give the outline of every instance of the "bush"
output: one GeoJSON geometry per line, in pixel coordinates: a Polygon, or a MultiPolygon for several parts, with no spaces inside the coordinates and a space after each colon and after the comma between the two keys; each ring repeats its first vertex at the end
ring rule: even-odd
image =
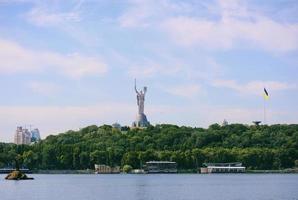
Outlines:
{"type": "Polygon", "coordinates": [[[295,167],[298,168],[298,160],[295,160],[295,167]]]}
{"type": "Polygon", "coordinates": [[[124,165],[123,168],[123,172],[127,173],[131,172],[132,168],[132,166],[128,165],[124,165]]]}

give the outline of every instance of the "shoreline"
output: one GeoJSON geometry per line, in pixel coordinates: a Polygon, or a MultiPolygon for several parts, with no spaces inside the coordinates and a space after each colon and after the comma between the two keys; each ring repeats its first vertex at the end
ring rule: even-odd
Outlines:
{"type": "MultiPolygon", "coordinates": [[[[34,174],[95,174],[95,170],[32,170],[31,173],[34,174]]],[[[232,174],[297,174],[298,172],[298,168],[294,169],[290,169],[278,170],[247,170],[246,172],[242,173],[229,173],[232,174]]],[[[200,174],[202,173],[197,173],[193,171],[183,170],[179,171],[177,172],[179,173],[159,173],[162,174],[200,174]]],[[[212,173],[215,174],[230,174],[228,173],[212,173]]],[[[124,173],[117,173],[118,174],[126,174],[124,173]]],[[[127,173],[130,174],[135,174],[133,173],[127,173]]],[[[107,173],[105,174],[111,174],[109,173],[107,173]]],[[[115,173],[111,173],[112,174],[116,174],[115,173]]]]}

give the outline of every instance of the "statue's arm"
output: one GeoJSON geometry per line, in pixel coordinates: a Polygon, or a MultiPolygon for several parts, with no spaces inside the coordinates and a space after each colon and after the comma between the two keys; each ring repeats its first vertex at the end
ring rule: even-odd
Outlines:
{"type": "Polygon", "coordinates": [[[135,85],[135,91],[138,95],[139,93],[137,90],[137,89],[135,85]]]}
{"type": "Polygon", "coordinates": [[[135,91],[138,95],[139,93],[136,86],[136,78],[135,81],[135,91]]]}

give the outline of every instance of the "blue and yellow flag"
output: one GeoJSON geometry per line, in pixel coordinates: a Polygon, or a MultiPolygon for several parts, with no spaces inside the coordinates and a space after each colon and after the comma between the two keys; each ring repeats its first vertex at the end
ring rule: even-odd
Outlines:
{"type": "Polygon", "coordinates": [[[269,99],[269,95],[265,87],[264,90],[264,99],[267,100],[269,99]]]}

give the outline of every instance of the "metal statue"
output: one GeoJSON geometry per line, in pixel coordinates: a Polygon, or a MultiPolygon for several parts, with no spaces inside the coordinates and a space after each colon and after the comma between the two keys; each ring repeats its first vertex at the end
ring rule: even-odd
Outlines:
{"type": "Polygon", "coordinates": [[[147,87],[144,87],[143,90],[138,91],[137,89],[136,82],[136,78],[135,81],[135,91],[137,95],[138,115],[137,113],[136,119],[137,120],[133,122],[132,127],[146,127],[150,125],[149,121],[147,119],[146,115],[144,113],[144,109],[145,95],[147,91],[147,87]]]}
{"type": "Polygon", "coordinates": [[[147,87],[144,87],[143,90],[138,91],[136,85],[136,78],[135,80],[135,92],[137,93],[137,97],[138,113],[140,114],[144,114],[144,108],[145,96],[147,89],[147,87]]]}

